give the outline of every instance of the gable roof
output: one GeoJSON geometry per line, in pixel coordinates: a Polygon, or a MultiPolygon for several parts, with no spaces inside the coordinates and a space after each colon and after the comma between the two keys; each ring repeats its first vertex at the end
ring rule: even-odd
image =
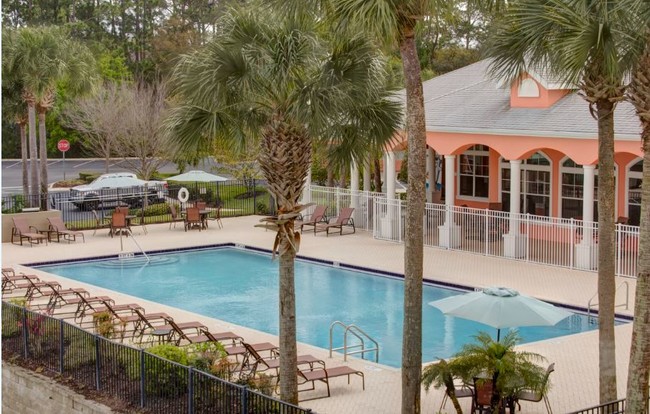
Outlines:
{"type": "MultiPolygon", "coordinates": [[[[438,132],[479,133],[484,134],[540,136],[562,138],[574,138],[597,139],[597,121],[590,115],[588,103],[575,92],[569,94],[548,108],[510,108],[510,88],[504,88],[497,79],[491,79],[487,71],[490,61],[486,59],[434,78],[423,83],[426,123],[427,131],[438,132]]],[[[632,105],[627,102],[620,102],[615,110],[615,134],[617,140],[639,140],[641,131],[640,123],[632,105]]],[[[405,91],[401,90],[396,97],[405,103],[405,91]]]]}

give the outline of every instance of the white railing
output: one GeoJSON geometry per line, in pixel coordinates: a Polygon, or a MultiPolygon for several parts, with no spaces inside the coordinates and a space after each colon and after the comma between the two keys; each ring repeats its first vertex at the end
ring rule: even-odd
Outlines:
{"type": "MultiPolygon", "coordinates": [[[[450,208],[442,204],[426,203],[423,231],[425,246],[443,248],[554,266],[593,271],[597,271],[598,229],[597,223],[577,220],[522,214],[511,214],[506,212],[455,206],[450,208]]],[[[374,238],[400,243],[404,241],[406,202],[396,199],[387,199],[385,194],[327,187],[312,186],[306,193],[312,200],[304,200],[327,206],[327,217],[334,217],[342,207],[354,207],[356,228],[372,231],[374,238]]],[[[616,224],[616,275],[626,277],[636,277],[639,241],[639,227],[616,224]]]]}

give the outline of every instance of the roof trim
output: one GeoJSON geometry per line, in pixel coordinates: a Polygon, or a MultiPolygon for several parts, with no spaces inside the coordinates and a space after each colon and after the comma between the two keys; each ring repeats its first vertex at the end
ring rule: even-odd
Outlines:
{"type": "MultiPolygon", "coordinates": [[[[456,128],[452,127],[438,128],[433,129],[427,125],[427,132],[436,133],[460,133],[480,135],[494,135],[517,136],[527,136],[551,138],[565,138],[591,140],[598,139],[597,133],[566,132],[550,131],[526,130],[496,129],[472,128],[456,128]]],[[[618,140],[633,141],[642,139],[640,134],[636,135],[632,134],[616,134],[615,139],[618,140]]]]}

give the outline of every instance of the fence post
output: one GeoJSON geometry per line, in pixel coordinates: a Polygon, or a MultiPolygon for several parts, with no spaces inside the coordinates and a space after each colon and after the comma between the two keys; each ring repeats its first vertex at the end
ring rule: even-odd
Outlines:
{"type": "Polygon", "coordinates": [[[64,322],[61,318],[59,325],[60,325],[60,338],[59,336],[60,344],[60,351],[59,355],[60,361],[60,373],[63,374],[64,370],[64,346],[65,348],[64,341],[64,322]]]}
{"type": "Polygon", "coordinates": [[[145,388],[146,384],[145,383],[145,354],[144,349],[140,349],[140,389],[141,387],[140,404],[141,408],[145,408],[145,398],[146,392],[145,388]]]}
{"type": "Polygon", "coordinates": [[[246,386],[242,386],[241,403],[241,414],[248,414],[248,387],[246,386]]]}
{"type": "Polygon", "coordinates": [[[489,256],[489,246],[488,244],[490,240],[489,227],[489,222],[490,218],[489,213],[489,208],[486,208],[484,212],[485,212],[484,229],[484,235],[485,241],[484,239],[485,251],[485,256],[489,256]]]}
{"type": "Polygon", "coordinates": [[[95,371],[96,377],[96,389],[99,390],[101,389],[100,374],[100,344],[99,337],[100,336],[96,335],[94,336],[95,340],[95,354],[96,362],[95,366],[96,372],[95,371]]]}
{"type": "Polygon", "coordinates": [[[570,269],[574,269],[575,268],[574,263],[574,255],[576,240],[576,232],[575,228],[574,219],[572,216],[570,219],[570,269]]]}
{"type": "Polygon", "coordinates": [[[252,213],[254,216],[257,212],[256,192],[256,182],[255,178],[252,179],[253,197],[253,206],[252,213]]]}
{"type": "Polygon", "coordinates": [[[194,389],[193,384],[193,368],[189,366],[188,373],[188,412],[189,414],[193,414],[194,410],[193,403],[193,393],[194,389]]]}
{"type": "Polygon", "coordinates": [[[28,336],[27,315],[27,311],[26,307],[23,307],[22,330],[23,328],[23,343],[24,347],[25,359],[29,359],[28,344],[28,336]]]}

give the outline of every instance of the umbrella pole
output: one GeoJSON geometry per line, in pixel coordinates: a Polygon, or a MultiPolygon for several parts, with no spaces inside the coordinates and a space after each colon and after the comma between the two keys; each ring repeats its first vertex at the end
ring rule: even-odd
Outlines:
{"type": "Polygon", "coordinates": [[[497,342],[501,341],[500,340],[500,329],[497,329],[497,342]]]}

